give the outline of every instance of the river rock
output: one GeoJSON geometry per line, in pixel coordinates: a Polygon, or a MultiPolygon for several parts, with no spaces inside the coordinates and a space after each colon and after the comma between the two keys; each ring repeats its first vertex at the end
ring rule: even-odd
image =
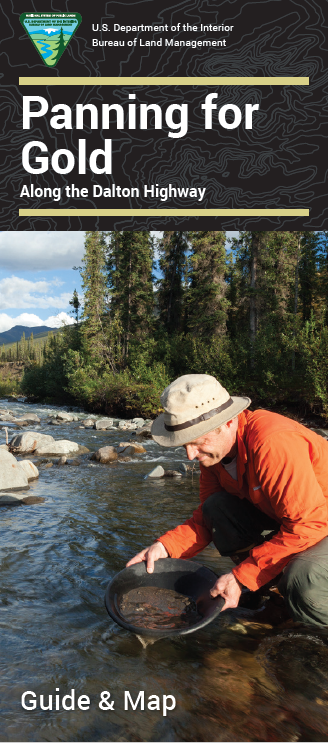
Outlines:
{"type": "Polygon", "coordinates": [[[41,503],[45,501],[45,499],[44,497],[32,496],[27,496],[21,500],[21,503],[27,505],[33,505],[39,503],[41,503]]]}
{"type": "Polygon", "coordinates": [[[61,422],[54,418],[52,419],[48,422],[50,424],[48,425],[60,426],[61,424],[61,422]]]}
{"type": "Polygon", "coordinates": [[[57,465],[61,466],[66,464],[67,462],[67,458],[66,456],[62,456],[58,459],[57,464],[57,465]]]}
{"type": "Polygon", "coordinates": [[[152,438],[151,431],[152,423],[148,423],[141,428],[137,430],[137,436],[141,438],[147,438],[151,439],[152,438]]]}
{"type": "Polygon", "coordinates": [[[75,458],[73,459],[67,459],[67,460],[66,464],[70,466],[79,466],[81,465],[81,461],[79,459],[75,458]]]}
{"type": "Polygon", "coordinates": [[[143,418],[135,418],[130,422],[132,423],[134,427],[138,428],[143,426],[145,422],[143,418]]]}
{"type": "Polygon", "coordinates": [[[118,428],[122,430],[127,430],[135,428],[135,425],[129,420],[120,420],[118,424],[118,428]]]}
{"type": "Polygon", "coordinates": [[[89,419],[82,420],[82,427],[89,428],[93,428],[95,423],[94,419],[89,418],[89,419]]]}
{"type": "Polygon", "coordinates": [[[20,464],[12,454],[4,449],[0,449],[0,490],[3,491],[28,488],[28,480],[25,472],[20,465],[20,464]]]}
{"type": "Polygon", "coordinates": [[[106,446],[101,448],[92,454],[91,460],[97,461],[101,463],[108,463],[114,461],[118,459],[118,454],[113,446],[106,446]]]}
{"type": "Polygon", "coordinates": [[[0,492],[0,506],[4,505],[20,505],[23,500],[26,496],[25,493],[12,493],[0,492]]]}
{"type": "Polygon", "coordinates": [[[116,446],[116,450],[119,454],[123,454],[126,456],[132,456],[135,454],[139,454],[146,453],[146,449],[140,444],[136,443],[125,442],[121,442],[117,448],[116,446]]]}
{"type": "Polygon", "coordinates": [[[74,416],[71,414],[64,411],[60,411],[56,416],[56,419],[63,422],[73,422],[74,420],[74,416]]]}
{"type": "Polygon", "coordinates": [[[28,454],[34,452],[38,446],[48,446],[55,441],[53,437],[49,435],[42,434],[34,431],[31,431],[20,434],[16,434],[9,443],[9,447],[12,452],[22,454],[28,454]]]}
{"type": "MultiPolygon", "coordinates": [[[[136,454],[141,454],[146,453],[146,449],[139,443],[134,443],[130,444],[130,445],[132,449],[133,447],[135,455],[136,454]]],[[[127,454],[126,450],[124,453],[127,454]]]]}
{"type": "Polygon", "coordinates": [[[160,478],[164,477],[165,473],[164,468],[160,465],[158,465],[149,473],[145,477],[144,479],[153,478],[160,478]]]}
{"type": "Polygon", "coordinates": [[[47,443],[40,442],[34,452],[36,456],[48,456],[65,455],[73,453],[78,452],[80,448],[76,442],[72,442],[68,440],[60,440],[56,441],[54,440],[47,443]]]}
{"type": "Polygon", "coordinates": [[[36,414],[32,413],[27,413],[17,419],[16,420],[20,422],[25,421],[30,422],[34,422],[39,423],[42,421],[41,420],[36,414]]]}
{"type": "Polygon", "coordinates": [[[182,477],[182,473],[178,471],[172,470],[168,470],[164,472],[164,477],[182,477]]]}
{"type": "Polygon", "coordinates": [[[93,426],[95,430],[107,430],[107,429],[112,427],[113,425],[113,419],[108,418],[104,418],[95,421],[93,426]]]}
{"type": "Polygon", "coordinates": [[[19,462],[19,466],[20,465],[27,476],[28,481],[36,479],[39,477],[39,473],[37,468],[32,461],[28,460],[29,459],[25,459],[20,461],[19,462]]]}
{"type": "Polygon", "coordinates": [[[9,413],[4,413],[0,415],[0,421],[9,422],[15,421],[16,420],[14,415],[13,415],[8,412],[9,413]]]}

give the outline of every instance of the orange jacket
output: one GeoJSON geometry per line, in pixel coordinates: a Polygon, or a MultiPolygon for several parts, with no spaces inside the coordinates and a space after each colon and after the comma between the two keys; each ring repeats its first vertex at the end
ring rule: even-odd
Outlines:
{"type": "MultiPolygon", "coordinates": [[[[328,535],[328,441],[291,419],[263,410],[253,412],[245,411],[239,416],[237,439],[238,447],[237,464],[238,482],[229,475],[220,463],[206,468],[201,463],[200,492],[201,503],[211,494],[223,489],[240,498],[247,498],[257,507],[280,523],[280,530],[272,539],[251,550],[249,557],[232,570],[239,582],[252,590],[256,590],[280,573],[294,554],[304,551],[328,535]]],[[[194,512],[192,518],[159,538],[166,548],[170,556],[188,558],[203,550],[211,540],[211,534],[203,523],[201,505],[194,512]]]]}

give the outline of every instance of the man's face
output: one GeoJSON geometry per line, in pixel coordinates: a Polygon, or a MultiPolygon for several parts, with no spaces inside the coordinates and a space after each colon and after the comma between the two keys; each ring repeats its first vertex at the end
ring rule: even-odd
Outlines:
{"type": "Polygon", "coordinates": [[[208,467],[220,462],[225,456],[233,457],[237,454],[237,448],[236,437],[238,425],[238,419],[236,418],[221,427],[221,431],[215,430],[185,445],[186,452],[189,460],[197,459],[203,466],[208,467]]]}

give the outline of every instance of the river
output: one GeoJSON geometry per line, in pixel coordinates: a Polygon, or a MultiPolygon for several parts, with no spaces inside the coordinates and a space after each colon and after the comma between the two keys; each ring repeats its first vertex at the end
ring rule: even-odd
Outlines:
{"type": "MultiPolygon", "coordinates": [[[[219,616],[212,624],[193,634],[143,647],[136,636],[114,624],[104,609],[105,586],[132,555],[170,527],[184,520],[198,504],[198,475],[153,481],[143,479],[157,462],[171,470],[185,460],[184,449],[161,449],[153,441],[145,440],[146,453],[127,462],[100,465],[83,456],[81,466],[40,467],[40,479],[31,483],[29,493],[45,498],[36,505],[3,506],[0,510],[2,525],[0,587],[1,655],[0,693],[1,703],[0,741],[328,741],[328,632],[309,628],[281,629],[249,628],[242,624],[237,610],[219,616]],[[72,693],[89,696],[90,709],[60,710],[22,709],[21,695],[28,690],[45,697],[72,693]],[[177,708],[163,716],[163,710],[149,710],[147,704],[149,695],[175,695],[177,708]],[[145,709],[124,709],[124,691],[135,702],[140,691],[145,692],[145,709]],[[100,693],[108,690],[115,709],[100,709],[100,693]]],[[[43,420],[35,430],[79,442],[93,451],[106,444],[116,444],[130,438],[129,432],[84,430],[76,422],[55,427],[45,423],[52,408],[1,401],[0,410],[8,408],[18,414],[35,411],[43,420]]],[[[219,573],[226,572],[230,565],[210,546],[196,559],[219,573]]],[[[5,443],[5,432],[1,430],[0,443],[5,443]]]]}

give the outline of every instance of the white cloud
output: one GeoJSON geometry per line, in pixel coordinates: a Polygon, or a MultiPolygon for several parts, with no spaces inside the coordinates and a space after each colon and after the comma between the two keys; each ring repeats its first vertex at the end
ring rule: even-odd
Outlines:
{"type": "Polygon", "coordinates": [[[33,231],[17,231],[0,233],[0,262],[2,268],[10,271],[67,269],[80,265],[84,252],[84,232],[70,231],[55,231],[51,232],[33,231]]]}
{"type": "Polygon", "coordinates": [[[61,312],[57,315],[48,317],[45,321],[41,321],[46,325],[52,327],[62,327],[62,325],[66,325],[75,323],[73,317],[69,315],[65,312],[61,312]]]}
{"type": "Polygon", "coordinates": [[[67,292],[62,293],[58,296],[49,295],[49,291],[52,289],[53,285],[58,286],[58,280],[48,281],[43,280],[34,282],[14,276],[0,279],[0,309],[19,308],[38,308],[46,309],[52,307],[59,309],[66,309],[71,298],[71,294],[67,292]]]}
{"type": "Polygon", "coordinates": [[[54,328],[55,327],[61,327],[63,323],[66,324],[72,324],[74,321],[71,316],[64,312],[60,312],[57,316],[50,316],[45,319],[41,319],[38,315],[27,313],[22,313],[14,318],[4,313],[0,313],[0,332],[4,332],[17,325],[22,325],[28,327],[33,327],[46,326],[54,328]]]}

